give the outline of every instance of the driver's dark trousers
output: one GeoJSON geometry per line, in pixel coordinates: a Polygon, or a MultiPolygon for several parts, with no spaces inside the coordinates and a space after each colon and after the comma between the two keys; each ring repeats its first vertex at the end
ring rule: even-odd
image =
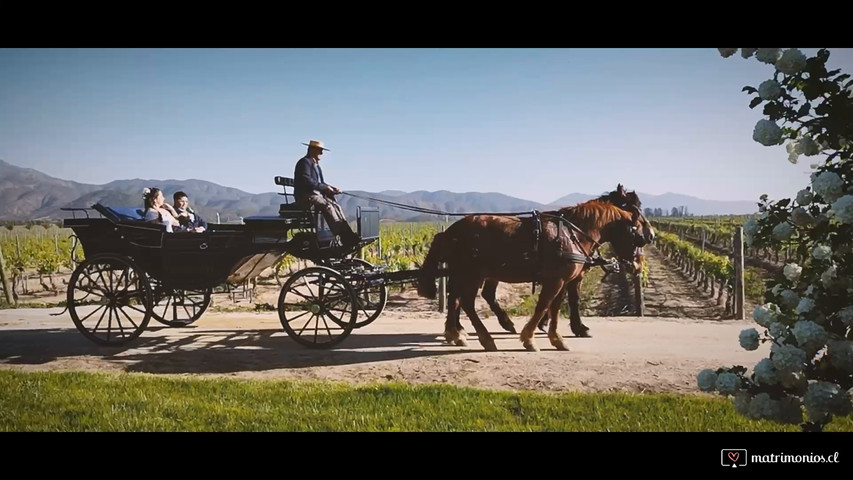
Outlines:
{"type": "Polygon", "coordinates": [[[350,246],[356,244],[360,240],[357,234],[351,228],[339,204],[335,201],[334,197],[328,197],[315,192],[297,201],[304,205],[311,204],[322,213],[332,233],[340,237],[341,241],[344,246],[350,246]]]}

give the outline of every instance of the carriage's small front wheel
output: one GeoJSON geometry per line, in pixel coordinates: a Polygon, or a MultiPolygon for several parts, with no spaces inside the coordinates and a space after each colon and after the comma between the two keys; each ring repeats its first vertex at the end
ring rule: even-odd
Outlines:
{"type": "MultiPolygon", "coordinates": [[[[365,279],[362,275],[351,280],[351,284],[354,291],[358,312],[358,319],[354,328],[360,328],[368,325],[374,321],[380,316],[386,305],[387,301],[388,288],[384,283],[372,284],[365,279]]],[[[363,268],[365,272],[372,272],[376,267],[370,263],[362,259],[355,258],[351,260],[359,267],[363,268]]]]}
{"type": "Polygon", "coordinates": [[[189,325],[198,320],[210,305],[212,289],[186,290],[168,288],[156,280],[150,279],[153,299],[152,304],[152,316],[156,321],[171,327],[183,327],[189,325]]]}
{"type": "Polygon", "coordinates": [[[345,339],[355,327],[358,317],[358,308],[353,291],[349,283],[342,274],[330,268],[317,266],[301,270],[290,276],[281,289],[278,301],[277,308],[282,326],[291,338],[298,343],[309,348],[331,348],[345,339]]]}
{"type": "Polygon", "coordinates": [[[98,255],[79,264],[72,274],[67,293],[67,304],[69,312],[76,327],[84,336],[98,344],[114,346],[124,344],[137,338],[148,325],[151,315],[151,290],[145,273],[127,257],[115,255],[98,255]]]}

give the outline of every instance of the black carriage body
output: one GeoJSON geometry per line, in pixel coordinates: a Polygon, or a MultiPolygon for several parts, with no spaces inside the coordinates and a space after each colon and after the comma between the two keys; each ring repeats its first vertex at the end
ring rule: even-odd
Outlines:
{"type": "Polygon", "coordinates": [[[270,222],[260,225],[254,224],[246,225],[210,224],[208,230],[202,233],[186,232],[167,233],[164,226],[142,221],[117,221],[107,218],[66,219],[63,225],[72,229],[80,241],[86,258],[107,254],[129,257],[150,277],[170,288],[193,290],[212,288],[225,283],[237,284],[256,276],[264,269],[276,263],[288,250],[287,230],[270,222]]]}

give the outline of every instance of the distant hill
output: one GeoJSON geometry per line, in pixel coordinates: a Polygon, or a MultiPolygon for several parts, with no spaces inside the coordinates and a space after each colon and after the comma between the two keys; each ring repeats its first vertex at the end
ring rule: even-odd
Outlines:
{"type": "MultiPolygon", "coordinates": [[[[194,207],[209,221],[215,221],[217,212],[222,222],[236,222],[241,217],[257,215],[277,215],[280,204],[285,201],[283,196],[274,192],[254,194],[199,179],[178,180],[172,179],[140,179],[118,180],[102,185],[85,184],[51,177],[34,169],[19,167],[0,160],[0,220],[23,221],[41,219],[58,220],[69,216],[59,209],[66,207],[88,207],[95,203],[117,206],[142,206],[142,190],[146,187],[156,186],[162,189],[169,202],[174,192],[181,190],[188,194],[194,207]]],[[[497,193],[426,191],[407,192],[388,190],[377,193],[357,191],[348,192],[355,195],[448,212],[490,213],[519,212],[574,205],[599,195],[572,193],[546,205],[497,193]]],[[[655,196],[639,193],[644,207],[664,209],[668,212],[673,207],[686,206],[689,213],[697,215],[752,213],[756,211],[756,202],[742,201],[714,201],[673,193],[655,196]]],[[[342,194],[338,199],[348,218],[355,219],[357,206],[374,206],[379,207],[381,219],[403,221],[435,220],[441,217],[409,211],[342,194]]]]}

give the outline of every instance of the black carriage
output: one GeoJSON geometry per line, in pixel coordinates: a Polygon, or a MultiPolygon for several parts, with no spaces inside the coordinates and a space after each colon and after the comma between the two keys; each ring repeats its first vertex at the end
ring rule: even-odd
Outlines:
{"type": "Polygon", "coordinates": [[[206,232],[166,232],[166,226],[142,220],[142,210],[95,205],[87,209],[69,209],[75,218],[64,219],[64,226],[73,229],[86,257],[72,273],[67,292],[67,307],[76,327],[89,339],[102,345],[122,345],[137,338],[147,327],[151,318],[170,327],[186,326],[200,318],[210,304],[214,288],[224,285],[238,285],[253,278],[288,254],[314,264],[289,275],[279,294],[277,309],[283,328],[294,341],[311,348],[328,348],[340,343],[356,328],[369,324],[381,314],[386,302],[388,281],[412,279],[414,272],[388,276],[381,268],[355,257],[357,250],[379,239],[379,209],[358,208],[357,221],[360,244],[343,248],[326,227],[320,212],[295,205],[286,189],[294,185],[291,178],[276,177],[274,182],[284,188],[285,203],[280,206],[279,216],[247,216],[242,224],[209,224],[206,232]]]}

